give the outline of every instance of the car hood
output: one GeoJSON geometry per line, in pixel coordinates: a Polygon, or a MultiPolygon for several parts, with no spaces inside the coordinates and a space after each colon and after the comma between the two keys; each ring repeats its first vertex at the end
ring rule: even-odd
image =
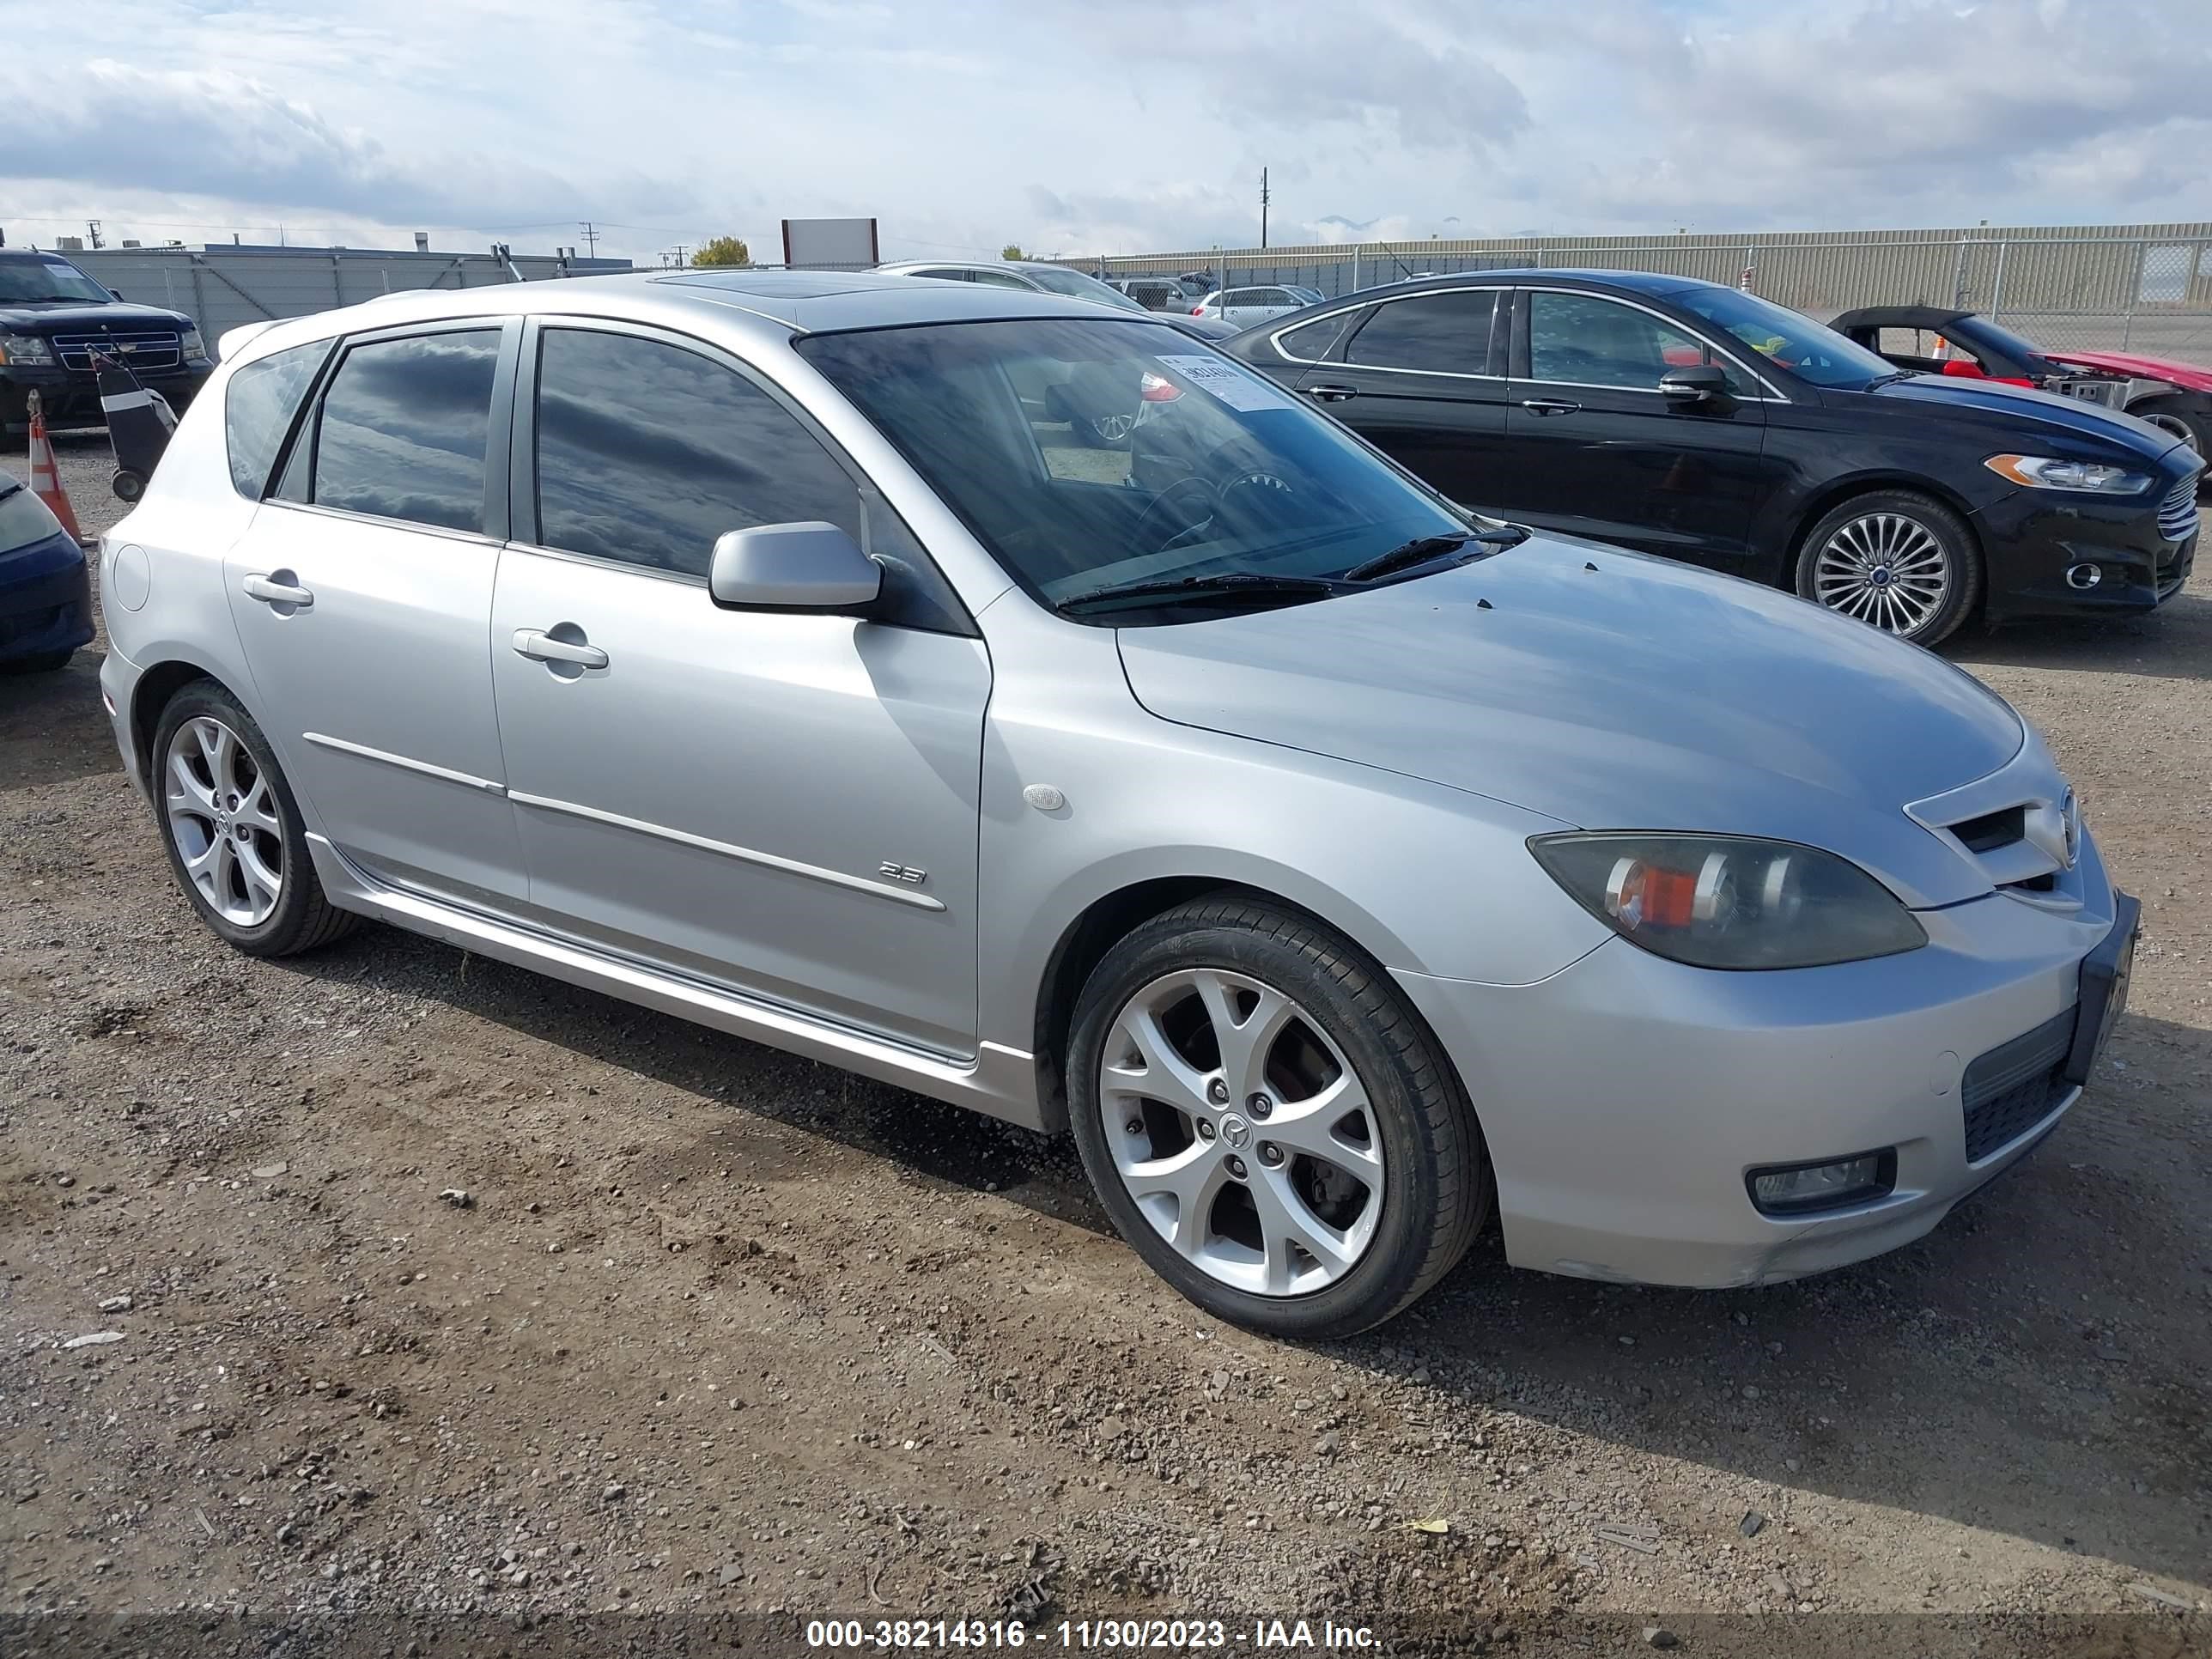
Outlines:
{"type": "Polygon", "coordinates": [[[1943,905],[1988,893],[1990,885],[1969,860],[1905,816],[1904,805],[1988,775],[2019,753],[2027,732],[2010,706],[1939,657],[1777,590],[1595,544],[1541,535],[1474,564],[1337,599],[1206,622],[1119,630],[1120,650],[1135,698],[1157,717],[1390,770],[1513,804],[1579,828],[1682,830],[1765,836],[1826,848],[1860,863],[1913,906],[1943,905]]]}
{"type": "Polygon", "coordinates": [[[185,314],[161,308],[125,303],[70,302],[51,304],[0,304],[0,328],[16,332],[27,329],[42,332],[58,328],[75,332],[158,328],[179,330],[192,325],[185,314]]]}
{"type": "Polygon", "coordinates": [[[2085,442],[2121,448],[2148,460],[2160,458],[2178,445],[2174,435],[2124,413],[2068,396],[1994,381],[1913,374],[1865,392],[1828,395],[1868,397],[1984,422],[2009,442],[2039,434],[2058,438],[2076,449],[2085,442]]]}
{"type": "Polygon", "coordinates": [[[2204,366],[2124,352],[2045,350],[2044,355],[2055,364],[2124,374],[2131,376],[2168,381],[2183,387],[2201,392],[2212,392],[2212,370],[2204,366]]]}

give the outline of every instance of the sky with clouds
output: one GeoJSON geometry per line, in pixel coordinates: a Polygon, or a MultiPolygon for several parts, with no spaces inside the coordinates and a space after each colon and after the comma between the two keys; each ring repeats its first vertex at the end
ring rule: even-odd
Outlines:
{"type": "Polygon", "coordinates": [[[886,258],[995,252],[1007,240],[1049,255],[1255,244],[1261,168],[1270,168],[1275,243],[1414,237],[2156,221],[2212,216],[2212,0],[102,0],[95,6],[0,0],[0,227],[15,245],[103,223],[109,240],[260,240],[403,246],[421,228],[441,247],[547,251],[597,222],[602,250],[638,258],[727,232],[772,258],[782,216],[876,216],[886,258]]]}

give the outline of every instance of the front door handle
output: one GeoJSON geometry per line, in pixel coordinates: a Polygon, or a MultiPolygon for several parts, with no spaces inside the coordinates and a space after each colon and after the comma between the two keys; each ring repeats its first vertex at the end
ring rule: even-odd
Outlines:
{"type": "Polygon", "coordinates": [[[1521,407],[1540,416],[1550,416],[1569,414],[1579,411],[1582,407],[1578,403],[1559,399],[1535,398],[1522,401],[1521,407]]]}
{"type": "Polygon", "coordinates": [[[1307,394],[1322,402],[1338,402],[1349,399],[1358,395],[1357,387],[1334,384],[1323,384],[1304,388],[1307,394]]]}
{"type": "Polygon", "coordinates": [[[288,605],[302,611],[313,607],[313,596],[311,591],[291,581],[277,580],[277,576],[289,577],[293,573],[284,571],[273,574],[252,573],[243,579],[242,588],[246,593],[257,600],[274,605],[288,605]]]}
{"type": "Polygon", "coordinates": [[[603,669],[608,665],[609,657],[605,650],[582,642],[572,642],[541,630],[526,629],[515,630],[512,647],[518,654],[537,660],[565,664],[588,669],[603,669]]]}

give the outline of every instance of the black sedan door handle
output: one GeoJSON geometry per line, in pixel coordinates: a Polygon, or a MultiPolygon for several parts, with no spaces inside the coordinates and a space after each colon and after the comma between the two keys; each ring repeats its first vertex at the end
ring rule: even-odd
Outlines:
{"type": "Polygon", "coordinates": [[[1565,400],[1545,398],[1522,400],[1521,407],[1540,416],[1550,416],[1576,413],[1583,407],[1577,403],[1565,400]]]}
{"type": "Polygon", "coordinates": [[[1306,393],[1317,400],[1324,402],[1339,402],[1347,400],[1358,395],[1357,387],[1334,384],[1326,384],[1304,387],[1306,393]]]}

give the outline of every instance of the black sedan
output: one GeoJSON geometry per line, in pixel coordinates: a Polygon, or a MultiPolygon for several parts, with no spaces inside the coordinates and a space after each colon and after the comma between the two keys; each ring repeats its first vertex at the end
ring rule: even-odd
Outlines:
{"type": "MultiPolygon", "coordinates": [[[[1695,562],[1779,586],[1923,644],[1943,639],[1978,609],[1992,623],[2030,616],[2149,611],[2181,588],[2195,553],[2201,456],[2170,434],[2121,413],[2032,389],[1907,372],[1804,316],[1726,286],[1650,273],[1522,270],[1422,279],[1345,296],[1250,329],[1223,347],[1316,402],[1454,500],[1499,516],[1695,562]]],[[[1190,468],[1176,453],[1173,422],[1139,414],[1132,473],[1155,486],[1190,468]]]]}

